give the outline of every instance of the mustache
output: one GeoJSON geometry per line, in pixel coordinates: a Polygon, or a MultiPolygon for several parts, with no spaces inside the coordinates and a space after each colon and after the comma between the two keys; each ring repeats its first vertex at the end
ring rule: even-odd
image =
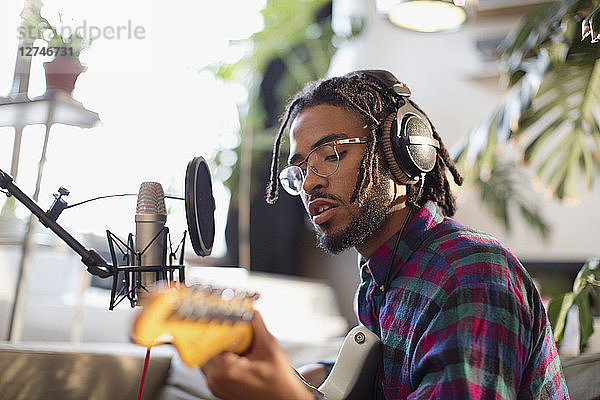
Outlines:
{"type": "Polygon", "coordinates": [[[321,192],[316,192],[309,196],[307,204],[308,203],[317,199],[328,199],[336,201],[340,203],[345,204],[345,203],[342,198],[339,197],[335,195],[321,192]]]}

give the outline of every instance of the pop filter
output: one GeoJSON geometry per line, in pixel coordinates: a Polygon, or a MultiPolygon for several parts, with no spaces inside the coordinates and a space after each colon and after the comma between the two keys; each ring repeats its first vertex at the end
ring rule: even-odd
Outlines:
{"type": "Polygon", "coordinates": [[[212,191],[212,186],[210,172],[207,164],[203,157],[198,156],[192,159],[187,165],[185,183],[185,203],[187,224],[191,242],[195,253],[199,256],[205,256],[210,255],[214,241],[215,229],[214,214],[215,206],[215,202],[212,191]]]}

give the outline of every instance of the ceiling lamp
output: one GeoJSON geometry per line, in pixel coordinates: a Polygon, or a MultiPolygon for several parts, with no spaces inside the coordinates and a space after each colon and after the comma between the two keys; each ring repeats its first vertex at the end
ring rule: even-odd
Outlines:
{"type": "Polygon", "coordinates": [[[456,29],[462,25],[467,19],[467,13],[465,9],[465,0],[456,0],[452,1],[440,0],[410,0],[397,2],[389,7],[388,18],[393,24],[406,29],[422,32],[436,32],[456,29]]]}

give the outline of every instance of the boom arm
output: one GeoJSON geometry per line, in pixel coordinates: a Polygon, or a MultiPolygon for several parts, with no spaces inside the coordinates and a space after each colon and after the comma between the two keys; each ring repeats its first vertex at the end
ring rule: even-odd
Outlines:
{"type": "Polygon", "coordinates": [[[52,209],[47,212],[43,211],[35,202],[18,188],[13,182],[12,177],[0,169],[0,187],[6,190],[32,212],[40,221],[45,226],[50,229],[66,243],[70,247],[81,256],[81,260],[91,274],[96,275],[102,278],[106,278],[113,275],[113,266],[109,265],[94,249],[87,249],[78,241],[56,222],[56,218],[53,218],[54,213],[52,209]]]}

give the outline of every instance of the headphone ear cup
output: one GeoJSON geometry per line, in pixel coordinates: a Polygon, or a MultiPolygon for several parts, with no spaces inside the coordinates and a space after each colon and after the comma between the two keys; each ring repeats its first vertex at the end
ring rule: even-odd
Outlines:
{"type": "Polygon", "coordinates": [[[436,163],[439,142],[433,137],[433,132],[425,117],[407,102],[399,108],[397,112],[389,115],[384,122],[382,136],[383,147],[385,156],[395,181],[400,184],[416,184],[422,176],[432,170],[436,163]]]}
{"type": "MultiPolygon", "coordinates": [[[[391,113],[385,120],[382,126],[382,145],[384,155],[393,179],[398,184],[405,185],[418,183],[418,179],[412,179],[406,174],[401,166],[399,158],[402,151],[399,147],[407,147],[399,139],[398,125],[397,121],[398,117],[395,113],[391,113]]],[[[406,149],[403,149],[406,154],[406,149]]]]}

